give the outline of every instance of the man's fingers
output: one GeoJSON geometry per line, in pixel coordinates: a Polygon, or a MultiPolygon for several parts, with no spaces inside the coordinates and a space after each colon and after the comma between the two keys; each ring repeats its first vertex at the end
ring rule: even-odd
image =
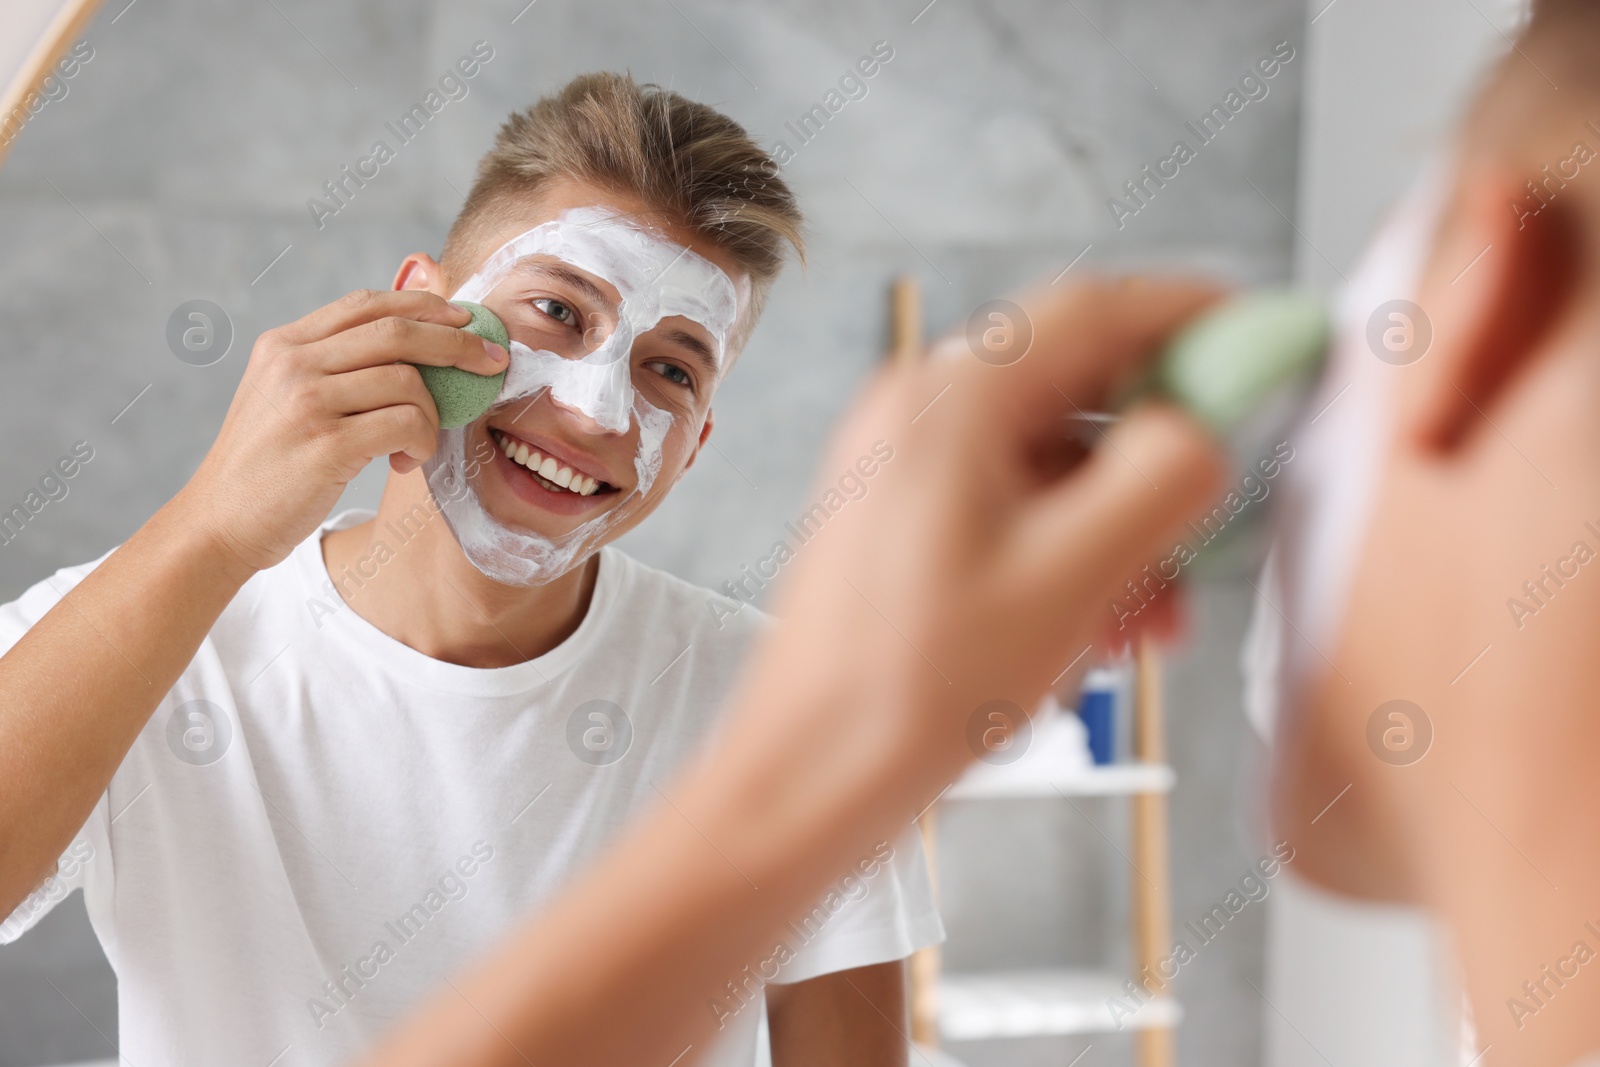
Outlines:
{"type": "Polygon", "coordinates": [[[1093,604],[1097,598],[1106,603],[1107,619],[1112,618],[1109,597],[1125,579],[1153,560],[1168,558],[1184,535],[1185,523],[1212,502],[1220,490],[1227,462],[1221,449],[1200,425],[1169,404],[1142,404],[1107,431],[1108,437],[1078,469],[1043,491],[1022,511],[1006,554],[1013,579],[1037,597],[1043,617],[1050,603],[1093,604]]]}
{"type": "Polygon", "coordinates": [[[296,345],[305,345],[324,340],[359,325],[390,317],[399,317],[459,328],[471,321],[470,313],[427,290],[356,290],[294,322],[281,327],[278,332],[284,341],[296,345]]]}
{"type": "Polygon", "coordinates": [[[387,317],[357,325],[332,338],[307,346],[324,373],[335,374],[397,362],[404,362],[455,367],[478,374],[496,374],[506,368],[505,350],[459,328],[401,317],[387,317]]]}
{"type": "Polygon", "coordinates": [[[947,339],[938,349],[961,360],[954,388],[972,392],[974,404],[1002,426],[1027,433],[1057,421],[1062,415],[1095,409],[1132,377],[1181,325],[1224,294],[1216,285],[1192,280],[1126,278],[1089,280],[1037,290],[1019,297],[1013,311],[996,313],[1013,320],[1010,344],[1027,346],[990,352],[980,344],[975,355],[967,337],[947,339]]]}
{"type": "Polygon", "coordinates": [[[1141,639],[1148,637],[1161,645],[1181,642],[1186,635],[1185,586],[1181,578],[1155,594],[1145,594],[1149,599],[1142,601],[1124,596],[1118,610],[1108,610],[1103,626],[1094,642],[1095,648],[1108,658],[1129,654],[1141,639]]]}
{"type": "Polygon", "coordinates": [[[416,460],[425,460],[433,455],[437,442],[436,415],[409,404],[400,404],[350,416],[340,421],[339,432],[343,445],[369,459],[402,452],[416,460]]]}
{"type": "Polygon", "coordinates": [[[327,413],[334,416],[349,416],[401,404],[411,404],[426,412],[432,412],[436,429],[437,419],[436,405],[415,366],[405,363],[390,363],[328,376],[322,380],[320,402],[327,413]]]}

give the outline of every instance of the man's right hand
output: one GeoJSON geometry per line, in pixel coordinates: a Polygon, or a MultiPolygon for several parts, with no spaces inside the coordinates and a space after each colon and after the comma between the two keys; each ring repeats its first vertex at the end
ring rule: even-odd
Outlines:
{"type": "Polygon", "coordinates": [[[461,330],[471,315],[429,291],[357,292],[259,338],[216,442],[185,489],[70,592],[51,582],[63,597],[0,660],[0,918],[42,881],[90,814],[145,722],[190,662],[205,636],[251,574],[280,562],[324,520],[347,483],[373,459],[386,454],[397,471],[409,471],[433,455],[438,425],[436,408],[413,364],[451,365],[482,374],[505,368],[505,351],[461,330]]]}
{"type": "Polygon", "coordinates": [[[196,473],[172,506],[248,569],[257,571],[278,563],[326,517],[348,482],[376,457],[387,455],[397,473],[414,469],[433,455],[439,423],[435,404],[414,364],[447,365],[483,375],[505,370],[506,350],[460,329],[472,320],[467,311],[426,290],[379,291],[357,290],[291,324],[266,332],[258,339],[218,437],[196,473]]]}

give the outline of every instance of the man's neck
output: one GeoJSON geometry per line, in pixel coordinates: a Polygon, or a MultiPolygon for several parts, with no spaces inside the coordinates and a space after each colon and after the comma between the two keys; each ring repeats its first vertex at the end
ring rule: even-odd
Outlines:
{"type": "Polygon", "coordinates": [[[390,475],[376,519],[327,534],[321,550],[331,579],[348,607],[387,635],[432,658],[469,667],[492,668],[524,662],[554,649],[577,629],[588,609],[598,573],[598,554],[548,584],[525,587],[505,586],[486,577],[470,563],[432,500],[420,471],[403,476],[390,475]]]}

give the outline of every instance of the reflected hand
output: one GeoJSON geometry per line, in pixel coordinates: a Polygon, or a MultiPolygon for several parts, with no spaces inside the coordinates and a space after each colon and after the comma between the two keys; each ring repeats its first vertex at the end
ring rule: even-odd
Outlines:
{"type": "Polygon", "coordinates": [[[437,409],[413,363],[455,367],[481,374],[497,373],[505,367],[506,351],[460,329],[471,320],[468,312],[425,290],[386,291],[355,291],[297,321],[260,335],[216,441],[174,505],[248,569],[264,569],[280,561],[326,517],[348,482],[376,457],[388,455],[397,473],[412,470],[433,455],[438,427],[437,409]]]}

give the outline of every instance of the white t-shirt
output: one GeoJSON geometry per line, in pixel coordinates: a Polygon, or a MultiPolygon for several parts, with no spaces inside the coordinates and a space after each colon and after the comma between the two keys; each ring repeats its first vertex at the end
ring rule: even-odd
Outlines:
{"type": "MultiPolygon", "coordinates": [[[[715,595],[604,548],[591,606],[574,635],[542,657],[500,669],[475,669],[434,660],[383,634],[346,605],[329,583],[318,532],[278,566],[254,576],[220,617],[187,669],[144,727],[56,874],[0,925],[0,944],[16,939],[72,889],[83,888],[93,927],[118,977],[120,1048],[127,1063],[168,1067],[345,1065],[515,926],[672,784],[678,767],[711,730],[743,654],[762,621],[754,609],[710,611],[715,595]]],[[[788,982],[901,957],[942,937],[919,839],[911,832],[867,858],[786,938],[795,955],[776,978],[788,982]]],[[[707,1010],[726,1025],[705,1063],[746,1067],[754,1062],[761,997],[744,1007],[731,995],[707,1010]]],[[[0,610],[0,648],[8,648],[95,565],[63,570],[0,610]]],[[[353,525],[371,514],[345,512],[324,529],[353,525]]]]}

